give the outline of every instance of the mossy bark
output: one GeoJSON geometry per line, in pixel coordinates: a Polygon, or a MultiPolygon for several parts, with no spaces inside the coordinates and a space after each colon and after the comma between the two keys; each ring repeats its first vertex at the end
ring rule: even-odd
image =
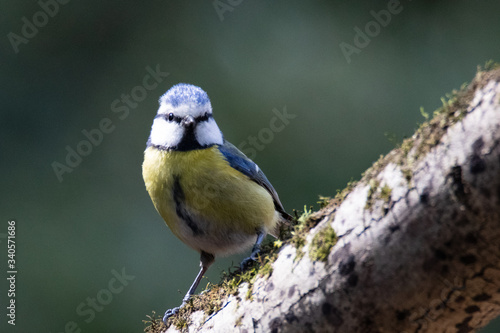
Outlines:
{"type": "MultiPolygon", "coordinates": [[[[376,163],[347,194],[312,215],[317,225],[306,235],[301,251],[309,254],[326,228],[333,228],[338,241],[321,260],[312,260],[316,256],[304,255],[297,258],[297,250],[292,243],[284,245],[273,265],[272,275],[254,280],[250,299],[240,296],[229,296],[216,314],[208,318],[201,312],[193,313],[185,330],[209,332],[468,332],[484,326],[500,314],[500,69],[479,73],[469,87],[460,92],[411,138],[376,163]]],[[[248,284],[242,284],[239,295],[247,294],[248,284]]]]}

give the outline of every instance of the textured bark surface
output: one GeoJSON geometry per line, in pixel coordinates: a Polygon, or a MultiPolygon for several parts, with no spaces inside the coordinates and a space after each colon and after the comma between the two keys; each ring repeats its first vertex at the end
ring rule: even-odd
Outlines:
{"type": "Polygon", "coordinates": [[[470,332],[485,325],[500,314],[500,70],[481,74],[470,86],[468,93],[461,96],[462,117],[452,123],[443,120],[432,128],[414,135],[404,152],[399,148],[392,152],[371,169],[339,205],[331,204],[313,216],[320,221],[310,232],[301,251],[305,253],[299,260],[298,251],[292,244],[284,246],[273,266],[273,274],[267,278],[258,278],[253,287],[251,300],[245,298],[249,285],[243,284],[238,296],[231,296],[225,301],[222,310],[208,318],[201,312],[192,313],[188,331],[222,332],[470,332]],[[325,262],[311,260],[309,253],[314,236],[329,225],[333,227],[339,238],[325,262]]]}

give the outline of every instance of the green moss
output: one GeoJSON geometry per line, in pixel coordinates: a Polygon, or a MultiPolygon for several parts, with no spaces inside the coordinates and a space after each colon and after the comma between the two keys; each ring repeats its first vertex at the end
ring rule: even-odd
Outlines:
{"type": "Polygon", "coordinates": [[[303,245],[305,244],[305,240],[301,239],[301,245],[296,247],[296,255],[294,259],[294,261],[298,261],[302,259],[304,256],[305,252],[303,250],[303,245]]]}
{"type": "Polygon", "coordinates": [[[334,203],[337,205],[339,205],[352,190],[357,184],[358,182],[351,179],[347,184],[347,186],[342,190],[337,190],[337,192],[334,199],[334,203]]]}
{"type": "MultiPolygon", "coordinates": [[[[375,178],[382,169],[390,163],[399,165],[408,184],[411,187],[412,173],[415,163],[425,157],[427,153],[437,145],[450,126],[452,126],[463,119],[467,114],[467,108],[473,97],[476,90],[484,86],[485,83],[492,79],[498,79],[500,76],[500,64],[490,61],[485,64],[484,69],[479,68],[475,78],[470,84],[465,83],[461,85],[460,89],[455,90],[441,98],[441,106],[431,114],[434,116],[430,120],[429,113],[424,111],[421,107],[420,112],[426,121],[420,125],[413,136],[404,140],[398,147],[385,156],[381,156],[368,170],[363,173],[361,182],[371,185],[370,181],[375,178]]],[[[372,199],[376,191],[375,186],[371,186],[368,199],[372,199]]],[[[372,208],[373,200],[367,200],[366,209],[372,208]]]]}
{"type": "MultiPolygon", "coordinates": [[[[304,212],[299,215],[296,211],[297,222],[290,233],[290,238],[286,242],[294,245],[296,249],[296,254],[294,260],[297,261],[303,258],[305,254],[304,247],[309,230],[315,226],[326,216],[333,220],[336,207],[338,207],[357,184],[357,182],[351,179],[343,190],[338,190],[334,198],[320,196],[320,201],[318,201],[321,209],[320,211],[314,213],[311,207],[304,206],[304,212]]],[[[330,240],[323,244],[327,247],[320,247],[320,249],[326,250],[331,244],[330,240]]],[[[313,247],[317,249],[319,245],[316,242],[313,247]]],[[[280,247],[284,242],[279,242],[280,247]]],[[[319,242],[319,237],[315,239],[319,242]]],[[[327,234],[327,239],[328,240],[329,233],[327,234]]],[[[312,251],[316,253],[318,251],[314,250],[312,251]]],[[[317,253],[321,254],[321,250],[317,253]]]]}
{"type": "Polygon", "coordinates": [[[375,194],[376,194],[380,185],[379,181],[375,179],[370,179],[369,183],[370,187],[369,191],[368,192],[367,198],[365,206],[365,209],[371,209],[376,198],[375,194]]]}
{"type": "Polygon", "coordinates": [[[312,206],[308,210],[306,205],[304,207],[304,211],[298,218],[296,224],[291,232],[291,237],[288,242],[295,246],[297,250],[295,260],[299,260],[303,257],[303,253],[302,249],[305,244],[305,237],[309,229],[308,222],[312,214],[312,206]]]}
{"type": "Polygon", "coordinates": [[[406,139],[401,143],[400,147],[404,155],[407,156],[412,148],[413,148],[414,141],[411,139],[406,139]]]}
{"type": "Polygon", "coordinates": [[[380,182],[377,180],[372,178],[369,182],[370,188],[368,192],[367,198],[365,206],[365,209],[372,209],[373,206],[376,200],[383,200],[384,204],[383,208],[384,210],[388,208],[388,203],[390,202],[392,190],[386,183],[383,187],[380,187],[380,182]]]}
{"type": "Polygon", "coordinates": [[[471,89],[465,82],[459,90],[454,90],[441,98],[442,106],[433,112],[433,118],[420,125],[413,138],[415,143],[416,149],[414,158],[416,160],[426,155],[428,151],[437,145],[449,127],[462,120],[467,114],[467,107],[473,97],[474,92],[477,87],[477,81],[480,76],[481,72],[478,72],[477,76],[471,84],[471,89]]]}
{"type": "Polygon", "coordinates": [[[242,324],[243,319],[244,315],[242,315],[236,320],[235,325],[236,327],[240,327],[242,324]]]}
{"type": "Polygon", "coordinates": [[[408,185],[409,185],[410,187],[413,174],[412,170],[408,167],[407,166],[403,166],[402,168],[402,172],[406,180],[408,185]]]}
{"type": "Polygon", "coordinates": [[[319,199],[320,200],[316,202],[319,204],[319,208],[322,209],[327,206],[330,202],[331,201],[331,197],[325,196],[321,196],[320,194],[319,199]]]}
{"type": "Polygon", "coordinates": [[[420,111],[421,115],[426,119],[424,120],[428,120],[429,118],[429,114],[426,112],[425,112],[423,107],[420,107],[420,111]]]}
{"type": "Polygon", "coordinates": [[[311,260],[315,261],[319,261],[326,262],[332,248],[337,242],[337,236],[333,228],[329,225],[315,235],[311,243],[309,253],[311,260]]]}
{"type": "Polygon", "coordinates": [[[392,190],[388,185],[384,185],[381,189],[380,197],[383,201],[387,203],[389,202],[391,198],[392,190]]]}
{"type": "Polygon", "coordinates": [[[261,267],[258,274],[263,277],[267,277],[271,276],[273,271],[273,267],[272,263],[274,262],[276,258],[272,258],[267,261],[265,265],[261,267]]]}
{"type": "Polygon", "coordinates": [[[304,253],[302,250],[305,244],[305,233],[302,231],[297,230],[297,231],[292,232],[292,237],[290,241],[290,243],[294,245],[296,249],[296,253],[295,260],[299,260],[303,257],[304,253]]]}
{"type": "Polygon", "coordinates": [[[183,317],[181,317],[176,321],[174,322],[174,326],[179,330],[182,332],[186,331],[188,328],[188,322],[187,318],[183,317]]]}
{"type": "Polygon", "coordinates": [[[385,215],[389,211],[390,205],[391,200],[392,190],[388,185],[384,185],[381,189],[380,195],[380,199],[384,201],[384,203],[382,206],[382,214],[385,215]]]}
{"type": "Polygon", "coordinates": [[[495,70],[499,68],[500,68],[500,63],[495,62],[493,59],[491,59],[485,62],[485,64],[482,70],[479,66],[478,71],[490,71],[495,70]]]}
{"type": "Polygon", "coordinates": [[[304,206],[304,211],[300,216],[297,221],[298,221],[298,224],[297,224],[295,229],[302,229],[306,224],[310,216],[311,216],[313,207],[311,206],[308,211],[307,206],[304,206]]]}
{"type": "Polygon", "coordinates": [[[252,297],[253,291],[253,285],[254,284],[250,285],[245,296],[245,299],[248,300],[253,300],[253,295],[252,297]]]}
{"type": "Polygon", "coordinates": [[[155,311],[152,311],[152,315],[149,315],[145,316],[149,319],[143,321],[144,324],[147,325],[144,330],[145,333],[153,333],[162,332],[167,328],[163,322],[161,317],[157,317],[155,311]]]}

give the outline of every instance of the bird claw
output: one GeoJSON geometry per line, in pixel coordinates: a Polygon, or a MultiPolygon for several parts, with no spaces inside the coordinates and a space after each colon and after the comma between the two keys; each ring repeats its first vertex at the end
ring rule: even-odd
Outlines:
{"type": "Polygon", "coordinates": [[[164,323],[167,324],[167,320],[172,316],[176,315],[179,312],[180,308],[181,307],[175,307],[175,308],[167,310],[164,315],[163,320],[164,323]]]}
{"type": "Polygon", "coordinates": [[[242,272],[247,270],[256,260],[255,258],[249,257],[247,258],[245,258],[240,264],[240,269],[242,272]]]}

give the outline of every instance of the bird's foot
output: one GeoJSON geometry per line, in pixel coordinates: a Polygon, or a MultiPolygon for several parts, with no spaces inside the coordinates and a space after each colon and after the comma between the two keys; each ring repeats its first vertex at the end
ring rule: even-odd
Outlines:
{"type": "Polygon", "coordinates": [[[245,271],[252,266],[255,261],[256,263],[257,258],[251,256],[246,258],[240,263],[240,269],[243,273],[245,271]]]}
{"type": "Polygon", "coordinates": [[[181,307],[177,307],[170,309],[166,311],[163,318],[163,322],[166,324],[167,324],[167,320],[171,317],[177,314],[179,311],[181,307]]]}

